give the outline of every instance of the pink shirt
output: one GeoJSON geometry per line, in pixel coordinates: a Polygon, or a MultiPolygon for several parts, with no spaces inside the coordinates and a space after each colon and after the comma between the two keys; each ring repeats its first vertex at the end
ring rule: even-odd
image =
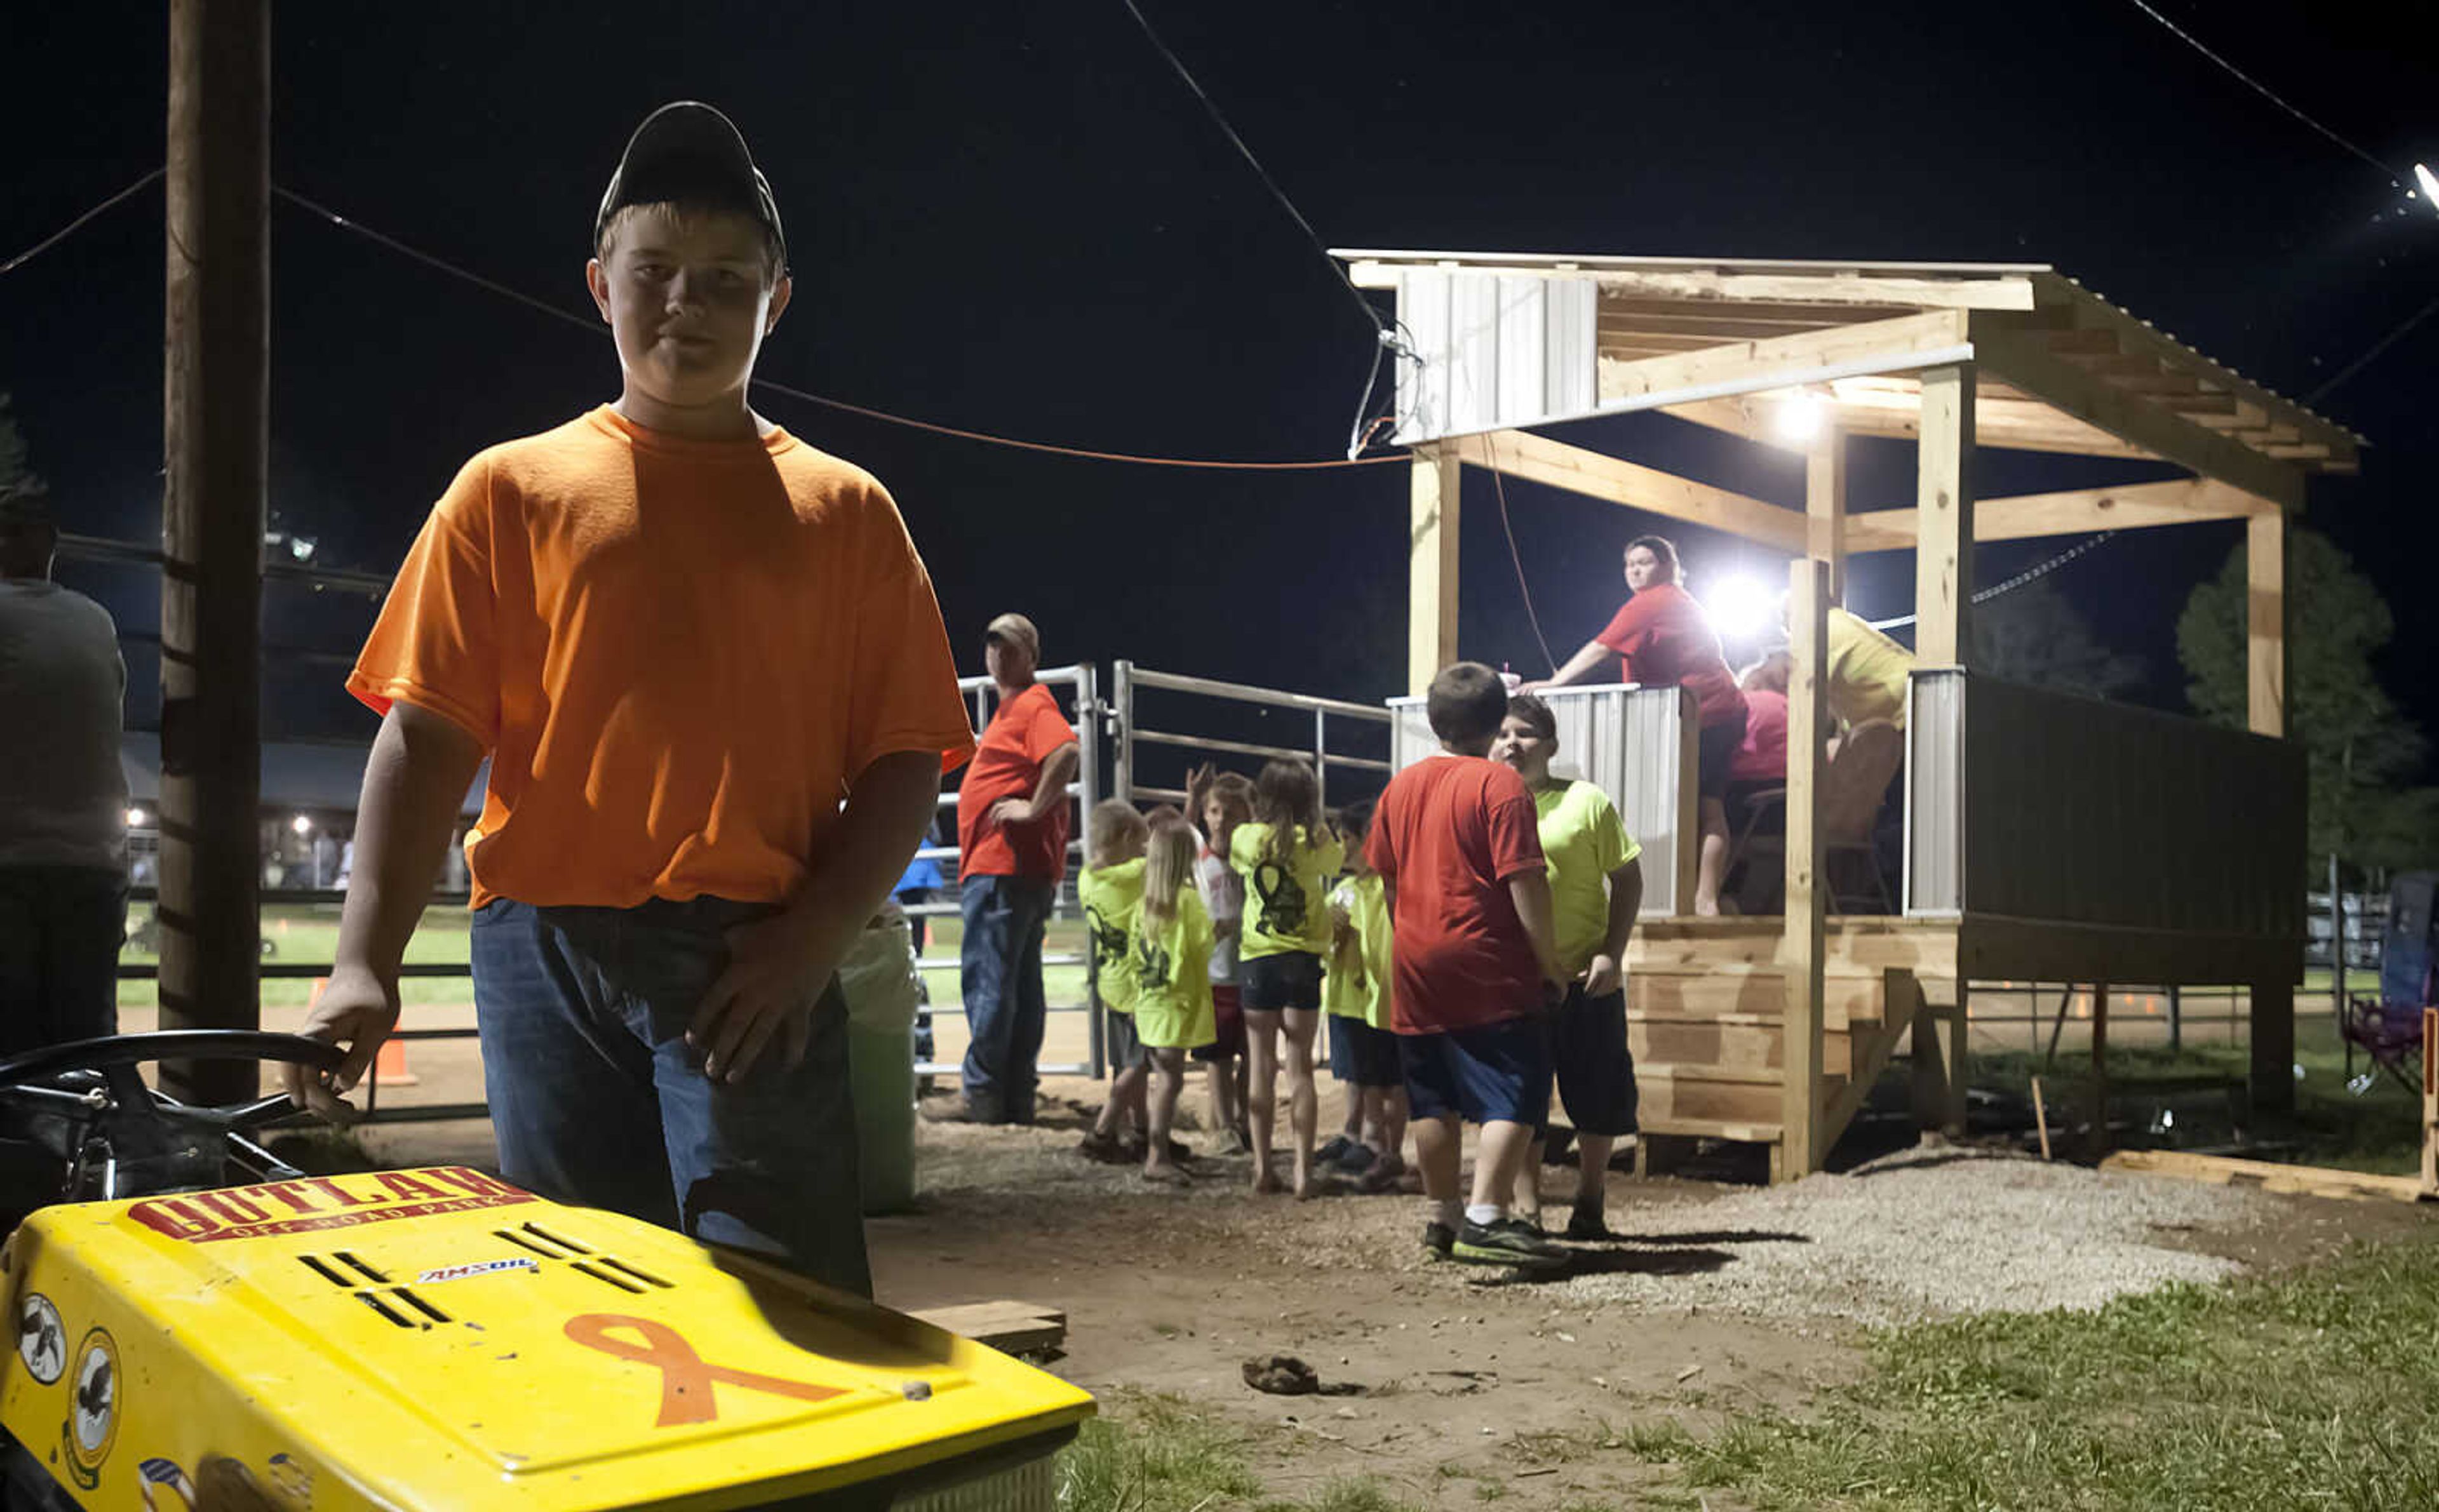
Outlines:
{"type": "Polygon", "coordinates": [[[1743,692],[1749,713],[1744,739],[1732,756],[1728,774],[1731,781],[1784,781],[1787,771],[1788,728],[1788,701],[1785,694],[1770,689],[1749,688],[1743,692]]]}

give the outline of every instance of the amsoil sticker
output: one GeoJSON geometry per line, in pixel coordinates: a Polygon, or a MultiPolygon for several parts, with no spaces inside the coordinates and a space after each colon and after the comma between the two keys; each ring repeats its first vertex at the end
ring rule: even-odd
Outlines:
{"type": "Polygon", "coordinates": [[[29,1374],[43,1385],[56,1384],[65,1368],[67,1348],[62,1323],[55,1306],[44,1293],[27,1293],[20,1304],[18,1322],[18,1352],[29,1374]]]}
{"type": "Polygon", "coordinates": [[[115,1342],[104,1329],[90,1329],[79,1346],[68,1416],[62,1432],[70,1472],[79,1485],[89,1490],[98,1485],[98,1473],[115,1445],[121,1383],[115,1342]]]}
{"type": "Polygon", "coordinates": [[[195,1485],[180,1466],[166,1458],[153,1457],[143,1460],[138,1468],[144,1503],[149,1512],[194,1512],[198,1500],[195,1485]]]}
{"type": "Polygon", "coordinates": [[[358,1226],[363,1224],[533,1202],[533,1195],[468,1167],[445,1167],[413,1171],[294,1180],[134,1202],[126,1217],[174,1240],[203,1242],[289,1235],[358,1226]]]}
{"type": "Polygon", "coordinates": [[[470,1263],[425,1271],[416,1278],[416,1285],[429,1285],[513,1271],[538,1271],[540,1265],[536,1259],[525,1257],[497,1259],[482,1262],[470,1263]]]}

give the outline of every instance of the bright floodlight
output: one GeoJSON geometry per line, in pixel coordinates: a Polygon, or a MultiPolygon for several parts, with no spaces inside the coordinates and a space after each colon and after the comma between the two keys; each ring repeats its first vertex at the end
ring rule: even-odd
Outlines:
{"type": "Polygon", "coordinates": [[[124,819],[125,826],[130,828],[140,828],[150,824],[151,818],[148,812],[140,807],[131,807],[125,810],[124,819]]]}
{"type": "Polygon", "coordinates": [[[298,814],[292,819],[292,828],[298,835],[308,834],[313,827],[313,823],[308,815],[298,814]]]}
{"type": "Polygon", "coordinates": [[[1715,628],[1725,640],[1748,640],[1758,636],[1771,627],[1776,611],[1776,602],[1769,587],[1754,578],[1738,575],[1725,578],[1703,598],[1715,628]]]}
{"type": "Polygon", "coordinates": [[[1801,443],[1809,442],[1819,437],[1826,423],[1825,404],[1812,396],[1800,396],[1778,405],[1774,417],[1775,430],[1784,440],[1801,443]]]}
{"type": "Polygon", "coordinates": [[[2439,212],[2439,175],[2435,175],[2427,165],[2416,163],[2414,169],[2415,179],[2420,187],[2423,199],[2435,212],[2439,212]]]}

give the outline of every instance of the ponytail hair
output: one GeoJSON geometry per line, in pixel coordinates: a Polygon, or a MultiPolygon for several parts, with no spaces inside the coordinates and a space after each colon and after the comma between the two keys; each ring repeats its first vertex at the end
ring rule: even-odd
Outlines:
{"type": "Polygon", "coordinates": [[[1300,829],[1307,844],[1320,845],[1325,833],[1326,822],[1321,804],[1319,786],[1310,765],[1301,758],[1274,758],[1266,763],[1255,784],[1254,818],[1271,827],[1264,841],[1263,858],[1286,866],[1292,861],[1300,829]]]}
{"type": "Polygon", "coordinates": [[[1149,836],[1147,848],[1142,908],[1147,923],[1167,924],[1176,918],[1181,896],[1192,888],[1199,845],[1196,833],[1180,809],[1163,805],[1148,815],[1149,836]]]}

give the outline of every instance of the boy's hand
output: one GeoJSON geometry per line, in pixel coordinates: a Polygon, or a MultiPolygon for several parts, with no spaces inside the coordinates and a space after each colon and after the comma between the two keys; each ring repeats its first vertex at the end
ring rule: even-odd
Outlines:
{"type": "Polygon", "coordinates": [[[810,1042],[811,1009],[846,950],[843,942],[832,939],[836,932],[790,912],[727,930],[730,961],[705,995],[685,1034],[689,1046],[704,1054],[703,1073],[709,1079],[733,1084],[741,1080],[775,1044],[783,1067],[800,1065],[810,1042]]]}
{"type": "Polygon", "coordinates": [[[300,1033],[346,1047],[348,1054],[336,1071],[324,1075],[301,1064],[288,1063],[281,1068],[284,1087],[293,1102],[333,1123],[347,1123],[355,1117],[355,1109],[336,1095],[353,1090],[370,1067],[379,1049],[393,1031],[401,1012],[396,979],[383,980],[367,968],[343,965],[338,966],[315,1000],[300,1033]]]}
{"type": "Polygon", "coordinates": [[[1015,798],[1006,798],[997,802],[987,811],[986,822],[992,827],[1005,827],[1028,824],[1035,822],[1030,801],[1015,798]]]}
{"type": "Polygon", "coordinates": [[[1622,986],[1623,974],[1619,962],[1612,956],[1604,953],[1593,956],[1582,979],[1586,997],[1591,1000],[1606,997],[1619,990],[1622,986]]]}

